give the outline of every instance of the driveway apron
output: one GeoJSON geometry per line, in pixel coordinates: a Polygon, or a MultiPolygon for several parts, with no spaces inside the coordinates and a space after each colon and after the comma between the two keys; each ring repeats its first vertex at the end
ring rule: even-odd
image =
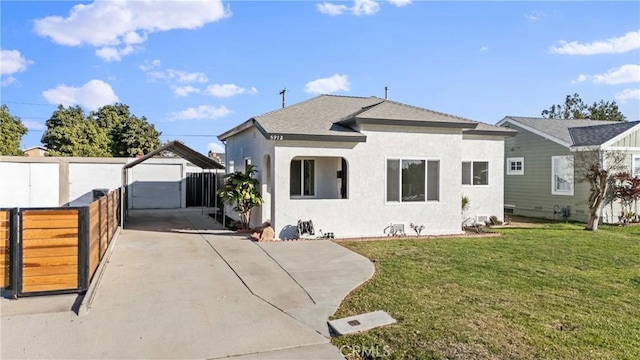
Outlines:
{"type": "MultiPolygon", "coordinates": [[[[336,253],[358,259],[358,275],[347,281],[329,280],[346,271],[325,271],[324,277],[299,264],[317,258],[318,254],[303,255],[308,249],[294,250],[296,244],[270,244],[262,246],[230,233],[198,210],[176,210],[131,211],[126,228],[122,231],[107,265],[87,314],[80,317],[69,311],[2,317],[1,358],[217,358],[239,355],[276,358],[300,355],[306,358],[333,359],[343,358],[326,336],[326,319],[348,292],[372,274],[374,268],[367,260],[335,244],[326,242],[336,253]],[[336,285],[332,291],[325,287],[336,285]]],[[[320,259],[330,266],[332,259],[320,259]]]]}

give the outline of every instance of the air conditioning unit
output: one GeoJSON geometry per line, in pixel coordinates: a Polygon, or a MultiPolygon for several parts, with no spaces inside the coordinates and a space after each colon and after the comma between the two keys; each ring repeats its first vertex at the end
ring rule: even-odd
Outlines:
{"type": "Polygon", "coordinates": [[[483,224],[483,225],[489,220],[489,216],[485,215],[477,215],[476,218],[476,224],[483,224]]]}

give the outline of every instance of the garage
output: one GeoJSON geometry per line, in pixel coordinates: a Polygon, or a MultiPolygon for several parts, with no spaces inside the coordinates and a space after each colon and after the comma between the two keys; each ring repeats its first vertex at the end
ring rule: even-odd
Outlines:
{"type": "MultiPolygon", "coordinates": [[[[186,207],[189,193],[187,178],[194,165],[200,168],[202,176],[207,172],[220,170],[225,168],[212,159],[201,154],[179,142],[173,141],[125,165],[122,170],[122,184],[125,188],[128,195],[124,197],[127,203],[122,206],[124,212],[121,222],[127,217],[126,209],[173,209],[186,207]],[[158,157],[159,153],[172,153],[175,157],[165,158],[158,157]],[[176,157],[180,157],[187,161],[177,162],[176,157]]],[[[203,180],[201,190],[198,194],[203,198],[199,203],[203,206],[212,206],[204,197],[209,193],[203,180]]],[[[215,186],[213,191],[215,195],[215,186]]]]}
{"type": "Polygon", "coordinates": [[[183,199],[182,191],[183,185],[183,164],[149,163],[145,163],[132,168],[129,189],[130,199],[130,209],[164,209],[181,208],[183,199]]]}

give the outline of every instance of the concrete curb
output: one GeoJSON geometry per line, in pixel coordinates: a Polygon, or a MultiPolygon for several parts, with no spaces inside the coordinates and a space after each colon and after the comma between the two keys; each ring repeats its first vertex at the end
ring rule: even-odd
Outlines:
{"type": "Polygon", "coordinates": [[[84,295],[78,309],[77,315],[82,316],[86,315],[91,307],[91,305],[99,287],[102,278],[105,270],[119,238],[122,228],[118,227],[109,246],[105,255],[99,265],[94,276],[94,278],[89,287],[87,291],[84,295]]]}

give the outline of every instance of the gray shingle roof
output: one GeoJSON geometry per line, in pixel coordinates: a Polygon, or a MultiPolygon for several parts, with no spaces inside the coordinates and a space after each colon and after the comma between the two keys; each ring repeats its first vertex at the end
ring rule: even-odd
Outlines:
{"type": "Polygon", "coordinates": [[[271,134],[296,134],[342,136],[355,135],[359,133],[353,129],[335,124],[344,118],[361,110],[365,107],[380,103],[382,99],[371,97],[355,97],[322,95],[293,105],[255,117],[255,121],[267,132],[271,134]]]}
{"type": "Polygon", "coordinates": [[[569,120],[563,120],[542,118],[507,116],[505,120],[511,119],[518,123],[532,128],[536,130],[558,139],[568,144],[572,144],[571,136],[569,132],[569,128],[608,124],[612,123],[609,121],[583,120],[584,119],[569,120]]]}
{"type": "MultiPolygon", "coordinates": [[[[282,135],[286,139],[303,139],[327,137],[332,137],[338,139],[363,141],[364,135],[349,126],[362,121],[377,123],[392,123],[396,122],[401,125],[413,125],[444,126],[473,129],[478,126],[478,122],[463,118],[375,97],[362,97],[327,95],[321,95],[300,103],[255,117],[237,127],[222,134],[218,138],[223,140],[243,130],[252,125],[256,126],[265,136],[276,135],[282,135]]],[[[500,127],[484,124],[483,128],[486,133],[503,134],[510,135],[513,131],[500,127]]]]}
{"type": "Polygon", "coordinates": [[[600,145],[629,129],[639,124],[640,124],[640,120],[635,122],[619,122],[602,125],[589,126],[570,128],[569,130],[571,137],[573,146],[585,146],[600,145]]]}

